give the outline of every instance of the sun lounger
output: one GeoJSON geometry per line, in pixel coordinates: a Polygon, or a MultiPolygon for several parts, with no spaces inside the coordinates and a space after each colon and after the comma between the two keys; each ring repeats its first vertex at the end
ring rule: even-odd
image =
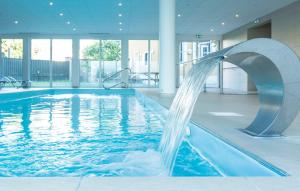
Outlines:
{"type": "Polygon", "coordinates": [[[0,76],[0,89],[7,86],[8,85],[9,85],[13,87],[17,88],[21,87],[22,82],[15,79],[15,78],[8,76],[0,76]],[[19,83],[19,86],[16,85],[19,83]]]}

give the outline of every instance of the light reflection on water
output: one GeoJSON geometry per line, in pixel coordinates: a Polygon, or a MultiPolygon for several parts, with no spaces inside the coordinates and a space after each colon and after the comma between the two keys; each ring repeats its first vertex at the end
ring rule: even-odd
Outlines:
{"type": "MultiPolygon", "coordinates": [[[[149,105],[145,107],[138,101],[134,95],[105,95],[83,94],[64,94],[60,95],[50,95],[32,98],[1,104],[0,109],[0,176],[157,176],[166,175],[166,171],[162,164],[158,146],[161,137],[163,124],[159,117],[149,105]]],[[[181,147],[174,171],[174,176],[215,176],[219,175],[207,162],[199,157],[185,142],[181,147]]]]}

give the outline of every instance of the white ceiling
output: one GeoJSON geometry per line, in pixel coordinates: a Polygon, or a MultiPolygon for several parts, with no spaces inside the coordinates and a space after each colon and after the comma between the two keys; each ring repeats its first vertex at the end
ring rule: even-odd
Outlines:
{"type": "MultiPolygon", "coordinates": [[[[45,33],[64,34],[81,33],[142,34],[157,34],[158,30],[158,8],[159,0],[52,0],[53,6],[49,5],[50,0],[0,0],[0,33],[45,33]],[[119,22],[123,23],[123,31],[119,30],[119,22]],[[119,1],[124,4],[120,8],[118,5],[119,1]],[[60,11],[64,13],[64,16],[59,16],[60,11]],[[70,25],[66,24],[67,21],[71,21],[70,25]],[[122,13],[122,17],[117,16],[122,13]],[[73,28],[78,29],[73,32],[73,28]],[[13,23],[17,20],[18,24],[13,23]]],[[[177,19],[177,34],[183,34],[220,35],[232,30],[289,4],[297,0],[177,0],[177,13],[183,16],[177,19]],[[233,16],[237,13],[241,16],[238,19],[233,16]],[[225,21],[225,26],[220,25],[225,21]],[[214,29],[213,33],[210,29],[214,29]]]]}

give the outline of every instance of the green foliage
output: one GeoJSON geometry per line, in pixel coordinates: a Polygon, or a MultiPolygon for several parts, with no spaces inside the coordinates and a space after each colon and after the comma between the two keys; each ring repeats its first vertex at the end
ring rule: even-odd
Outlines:
{"type": "MultiPolygon", "coordinates": [[[[120,41],[107,40],[103,40],[102,43],[102,47],[100,50],[100,44],[101,43],[97,42],[88,47],[83,50],[83,54],[85,59],[95,60],[99,60],[101,57],[101,60],[108,61],[119,61],[121,58],[121,46],[120,41]]],[[[22,40],[16,39],[3,39],[2,42],[2,54],[4,57],[17,58],[22,58],[23,52],[23,47],[22,40]]]]}
{"type": "Polygon", "coordinates": [[[101,60],[108,61],[119,61],[121,58],[121,48],[120,41],[107,40],[103,40],[105,41],[102,41],[102,48],[100,48],[100,43],[98,42],[96,42],[90,46],[89,46],[83,50],[83,55],[85,59],[95,60],[99,60],[101,57],[101,60]]]}
{"type": "Polygon", "coordinates": [[[99,60],[100,56],[100,43],[98,42],[95,43],[87,47],[83,50],[83,55],[84,59],[95,60],[99,60]]]}
{"type": "Polygon", "coordinates": [[[121,46],[120,41],[115,41],[105,40],[107,41],[102,41],[103,58],[101,58],[105,61],[119,61],[121,58],[121,46]]]}
{"type": "Polygon", "coordinates": [[[23,44],[22,40],[18,39],[3,39],[1,44],[2,46],[2,54],[4,57],[11,58],[18,58],[18,59],[22,58],[23,52],[23,44]]]}

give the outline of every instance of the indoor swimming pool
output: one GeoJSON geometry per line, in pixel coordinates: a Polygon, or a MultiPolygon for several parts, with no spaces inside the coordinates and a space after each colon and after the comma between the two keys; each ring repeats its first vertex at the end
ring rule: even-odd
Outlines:
{"type": "MultiPolygon", "coordinates": [[[[161,154],[158,149],[167,113],[167,109],[135,90],[61,89],[43,90],[0,94],[0,177],[58,177],[99,176],[165,176],[169,174],[163,164],[161,154]]],[[[251,156],[216,137],[210,133],[190,122],[190,134],[180,146],[172,172],[172,176],[283,176],[285,173],[268,163],[251,155],[251,156]]]]}

